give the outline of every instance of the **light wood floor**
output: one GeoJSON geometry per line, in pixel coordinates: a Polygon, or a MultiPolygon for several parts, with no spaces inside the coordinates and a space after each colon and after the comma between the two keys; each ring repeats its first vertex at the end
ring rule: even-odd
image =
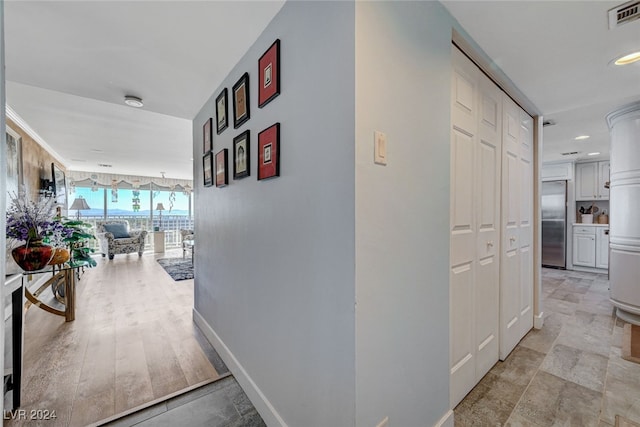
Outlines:
{"type": "MultiPolygon", "coordinates": [[[[196,338],[198,332],[192,321],[193,293],[193,280],[174,282],[156,261],[157,255],[117,255],[112,262],[100,257],[98,267],[87,270],[77,285],[76,320],[65,324],[64,318],[52,315],[32,305],[25,314],[24,368],[21,410],[55,410],[57,418],[53,421],[35,422],[5,420],[5,426],[31,425],[62,426],[84,426],[199,383],[218,378],[218,374],[205,355],[196,338]]],[[[181,256],[181,251],[167,252],[163,257],[181,256]]]]}

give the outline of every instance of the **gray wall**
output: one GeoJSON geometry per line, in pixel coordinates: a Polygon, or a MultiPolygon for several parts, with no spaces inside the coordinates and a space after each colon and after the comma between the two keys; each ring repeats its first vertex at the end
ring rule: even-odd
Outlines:
{"type": "Polygon", "coordinates": [[[358,2],[356,8],[356,329],[356,426],[375,426],[388,415],[390,426],[430,426],[439,421],[449,410],[449,231],[449,209],[451,33],[453,22],[448,12],[438,2],[358,2]],[[373,163],[373,130],[385,132],[388,140],[388,164],[382,167],[373,163]]]}
{"type": "MultiPolygon", "coordinates": [[[[193,124],[196,204],[195,212],[198,247],[196,252],[195,308],[220,338],[247,374],[287,424],[293,426],[347,426],[355,424],[355,372],[354,315],[355,249],[354,129],[355,115],[354,37],[355,5],[351,2],[288,2],[195,117],[193,124]],[[214,135],[214,152],[232,147],[232,139],[246,129],[251,129],[251,176],[222,188],[202,187],[202,125],[208,117],[215,117],[215,97],[223,87],[230,88],[246,70],[250,75],[251,119],[239,129],[228,128],[222,135],[214,135]],[[276,38],[281,38],[282,94],[263,109],[257,108],[257,60],[276,38]],[[279,121],[281,125],[281,177],[272,180],[257,182],[257,132],[279,121]]],[[[213,40],[211,54],[215,55],[215,44],[213,40]]]]}

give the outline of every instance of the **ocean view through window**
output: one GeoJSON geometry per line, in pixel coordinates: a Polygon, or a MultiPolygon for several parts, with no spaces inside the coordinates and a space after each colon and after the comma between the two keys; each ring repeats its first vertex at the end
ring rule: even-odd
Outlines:
{"type": "MultiPolygon", "coordinates": [[[[81,219],[95,227],[96,221],[107,219],[126,219],[129,223],[131,229],[140,229],[148,231],[145,248],[150,249],[154,230],[159,229],[165,232],[165,248],[181,246],[180,229],[193,229],[193,193],[185,194],[182,190],[171,191],[164,189],[149,189],[149,184],[136,189],[131,188],[91,187],[75,187],[75,191],[72,197],[83,197],[90,208],[80,211],[81,219]],[[158,213],[154,210],[157,203],[162,203],[166,210],[162,212],[162,225],[158,213]]],[[[69,208],[68,217],[75,217],[77,212],[69,208]]],[[[94,242],[96,250],[98,245],[94,242]]]]}

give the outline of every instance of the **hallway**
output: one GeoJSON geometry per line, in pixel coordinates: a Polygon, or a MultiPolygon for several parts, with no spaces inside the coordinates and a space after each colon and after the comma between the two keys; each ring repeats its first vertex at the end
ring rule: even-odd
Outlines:
{"type": "Polygon", "coordinates": [[[608,298],[608,281],[605,275],[542,268],[544,328],[530,331],[505,361],[497,363],[455,409],[455,426],[493,426],[500,425],[541,427],[554,425],[614,427],[616,414],[635,422],[640,422],[640,365],[621,359],[622,336],[624,323],[613,316],[613,308],[608,298]]]}

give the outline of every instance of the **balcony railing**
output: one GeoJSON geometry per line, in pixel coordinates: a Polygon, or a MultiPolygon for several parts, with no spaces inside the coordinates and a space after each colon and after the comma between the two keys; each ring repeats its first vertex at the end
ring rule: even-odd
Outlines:
{"type": "MultiPolygon", "coordinates": [[[[194,224],[193,218],[182,215],[162,215],[162,225],[159,217],[154,217],[152,222],[150,217],[140,216],[113,215],[115,216],[108,216],[106,220],[127,220],[131,230],[144,230],[148,231],[145,243],[145,250],[149,250],[153,248],[153,238],[152,233],[156,227],[165,232],[165,248],[176,248],[181,247],[181,238],[180,229],[187,229],[193,230],[194,224]]],[[[96,228],[96,221],[103,221],[104,217],[81,216],[82,220],[92,225],[94,232],[96,228]]],[[[91,244],[94,249],[99,249],[99,243],[93,240],[91,244]]]]}

